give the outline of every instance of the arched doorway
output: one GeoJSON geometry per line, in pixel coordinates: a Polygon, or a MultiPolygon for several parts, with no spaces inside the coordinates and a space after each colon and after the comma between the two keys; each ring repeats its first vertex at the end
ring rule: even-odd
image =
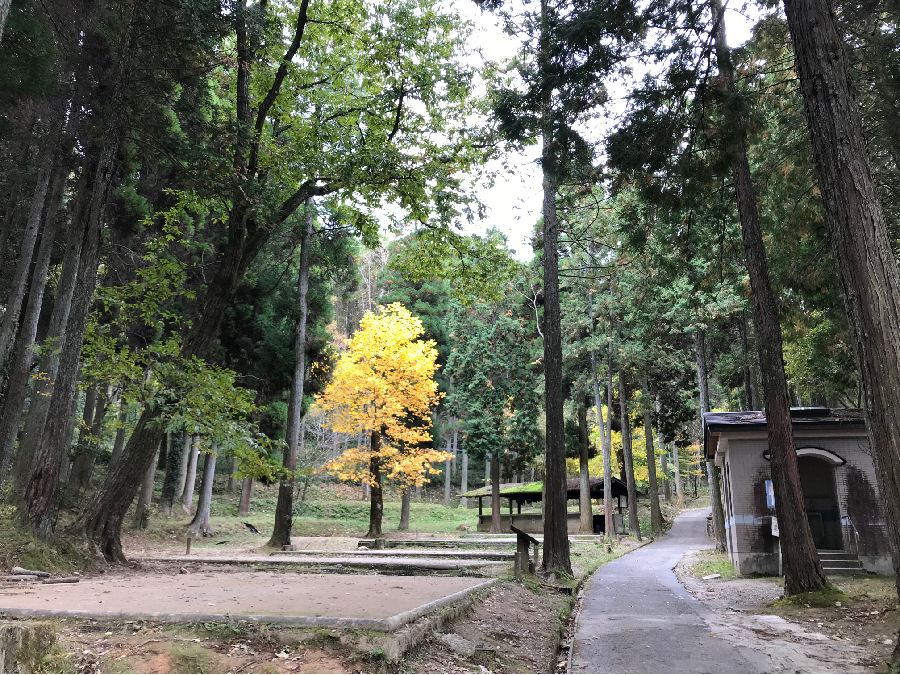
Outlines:
{"type": "Polygon", "coordinates": [[[804,498],[804,504],[816,548],[822,550],[843,550],[843,543],[840,513],[834,478],[834,463],[813,454],[806,454],[798,450],[798,465],[804,498]]]}

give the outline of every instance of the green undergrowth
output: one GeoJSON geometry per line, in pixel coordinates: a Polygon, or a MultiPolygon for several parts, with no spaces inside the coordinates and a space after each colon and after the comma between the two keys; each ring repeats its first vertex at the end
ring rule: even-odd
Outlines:
{"type": "Polygon", "coordinates": [[[15,507],[5,505],[0,507],[0,565],[5,571],[15,566],[52,572],[71,572],[85,569],[90,564],[90,558],[86,551],[79,548],[71,542],[60,537],[44,540],[35,537],[26,531],[17,521],[15,507]]]}
{"type": "Polygon", "coordinates": [[[797,606],[816,607],[829,607],[833,606],[839,601],[843,606],[851,601],[850,596],[834,586],[830,585],[820,591],[792,595],[772,602],[772,606],[779,607],[797,606]]]}
{"type": "Polygon", "coordinates": [[[729,578],[737,575],[732,564],[727,558],[726,554],[709,551],[702,551],[697,554],[699,559],[697,563],[691,566],[691,575],[698,578],[713,574],[719,574],[723,578],[729,578]]]}

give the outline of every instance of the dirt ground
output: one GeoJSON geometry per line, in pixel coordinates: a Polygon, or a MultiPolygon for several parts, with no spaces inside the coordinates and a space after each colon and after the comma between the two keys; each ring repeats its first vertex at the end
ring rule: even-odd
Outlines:
{"type": "Polygon", "coordinates": [[[740,646],[763,672],[886,672],[887,664],[900,624],[895,586],[893,578],[869,576],[849,577],[831,577],[830,581],[850,597],[850,601],[829,607],[778,606],[772,604],[783,595],[783,579],[730,577],[704,580],[692,568],[700,562],[711,559],[714,554],[704,551],[685,556],[675,571],[683,585],[710,610],[709,621],[715,626],[719,636],[740,646]]]}
{"type": "Polygon", "coordinates": [[[468,614],[442,629],[441,634],[454,634],[473,643],[479,648],[473,657],[467,657],[455,652],[440,640],[440,634],[431,635],[428,640],[407,654],[399,672],[430,673],[466,673],[475,672],[514,673],[554,673],[561,626],[568,618],[571,598],[548,588],[529,583],[503,582],[491,587],[482,601],[475,604],[468,614]]]}
{"type": "Polygon", "coordinates": [[[154,613],[245,615],[282,617],[295,616],[385,619],[482,583],[483,579],[446,576],[416,576],[394,577],[371,574],[302,574],[238,571],[226,572],[204,568],[192,570],[172,566],[170,573],[115,573],[88,578],[77,584],[30,585],[0,588],[0,607],[3,611],[48,609],[97,613],[154,613]]]}

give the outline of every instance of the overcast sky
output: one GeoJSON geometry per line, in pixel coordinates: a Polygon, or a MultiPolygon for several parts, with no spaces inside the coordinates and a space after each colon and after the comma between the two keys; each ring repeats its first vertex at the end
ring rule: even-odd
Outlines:
{"type": "MultiPolygon", "coordinates": [[[[524,261],[531,258],[530,246],[526,243],[540,212],[541,202],[540,175],[536,160],[539,156],[539,146],[528,147],[522,154],[508,157],[507,163],[513,172],[499,175],[493,188],[482,190],[479,195],[488,208],[487,217],[471,230],[479,233],[490,227],[496,227],[508,235],[510,247],[515,249],[517,258],[524,261]]],[[[482,13],[471,0],[455,0],[454,4],[460,13],[475,23],[475,31],[472,37],[474,49],[480,49],[487,59],[501,61],[514,56],[518,45],[516,40],[505,34],[489,13],[482,13]]],[[[751,36],[752,23],[743,15],[729,8],[726,12],[726,26],[730,47],[742,46],[751,36]]],[[[622,93],[611,91],[612,105],[623,107],[622,93]]],[[[497,163],[492,169],[501,168],[497,163]]]]}

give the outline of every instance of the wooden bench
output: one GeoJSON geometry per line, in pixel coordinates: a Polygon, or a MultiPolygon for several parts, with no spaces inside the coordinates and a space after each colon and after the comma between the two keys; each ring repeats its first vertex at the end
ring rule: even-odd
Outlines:
{"type": "Polygon", "coordinates": [[[516,534],[516,543],[517,545],[514,566],[515,577],[519,579],[523,571],[529,573],[534,574],[538,563],[538,551],[539,541],[527,533],[514,526],[510,526],[510,530],[516,534]],[[529,550],[532,545],[534,546],[534,561],[530,560],[529,554],[529,550]]]}

